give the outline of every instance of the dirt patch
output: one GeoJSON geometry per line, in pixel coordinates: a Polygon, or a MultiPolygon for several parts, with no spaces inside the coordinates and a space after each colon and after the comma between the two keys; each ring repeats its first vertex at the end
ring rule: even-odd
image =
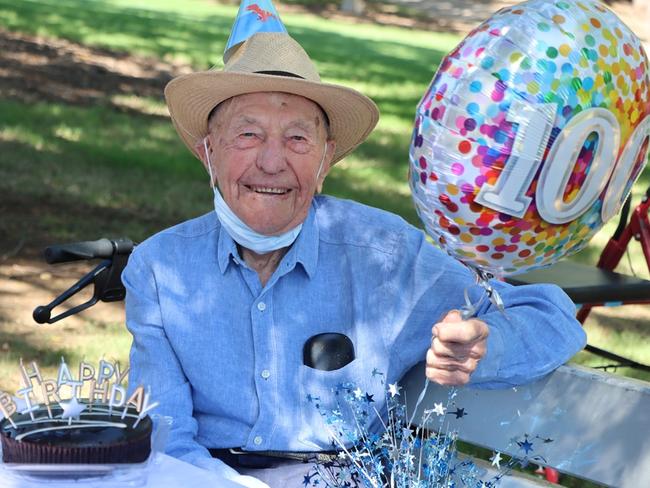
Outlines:
{"type": "Polygon", "coordinates": [[[174,77],[192,71],[188,65],[173,64],[150,58],[131,55],[100,48],[90,47],[64,40],[30,36],[0,29],[0,92],[3,98],[13,99],[29,103],[43,101],[85,105],[98,102],[111,103],[120,109],[126,108],[112,100],[113,95],[136,95],[140,97],[161,98],[165,84],[174,77]]]}
{"type": "MultiPolygon", "coordinates": [[[[58,266],[52,266],[39,259],[19,257],[0,264],[0,325],[4,322],[19,325],[27,330],[36,326],[31,313],[38,305],[47,305],[58,295],[71,286],[95,266],[91,263],[70,263],[58,266]]],[[[90,320],[107,323],[123,323],[123,303],[101,303],[85,311],[82,315],[70,317],[59,323],[71,326],[79,326],[85,321],[90,320]]],[[[94,288],[90,286],[63,305],[53,310],[52,317],[90,299],[94,288]]],[[[0,343],[0,349],[4,348],[0,343]]]]}

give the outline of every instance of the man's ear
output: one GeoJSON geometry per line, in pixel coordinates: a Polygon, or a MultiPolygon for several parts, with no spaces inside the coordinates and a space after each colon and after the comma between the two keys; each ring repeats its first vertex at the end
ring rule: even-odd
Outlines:
{"type": "Polygon", "coordinates": [[[329,140],[327,143],[327,147],[322,169],[318,178],[316,189],[316,193],[321,193],[323,185],[325,179],[328,174],[331,167],[331,162],[333,158],[336,148],[336,144],[334,140],[329,140]]]}

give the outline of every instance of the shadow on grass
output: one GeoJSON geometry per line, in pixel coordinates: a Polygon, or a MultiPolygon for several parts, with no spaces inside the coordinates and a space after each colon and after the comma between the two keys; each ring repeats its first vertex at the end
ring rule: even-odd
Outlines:
{"type": "MultiPolygon", "coordinates": [[[[29,336],[30,332],[8,332],[0,329],[0,359],[4,362],[12,364],[16,364],[16,370],[21,359],[26,363],[30,361],[36,361],[40,367],[54,367],[59,365],[61,361],[61,357],[70,357],[74,355],[73,351],[63,348],[56,348],[51,345],[45,344],[40,344],[29,336]]],[[[0,324],[4,322],[4,318],[0,314],[0,324]]],[[[75,360],[81,359],[74,357],[75,360]]]]}
{"type": "MultiPolygon", "coordinates": [[[[580,351],[570,362],[584,366],[599,369],[612,374],[619,374],[626,377],[637,379],[643,381],[650,382],[650,373],[629,367],[623,367],[616,364],[612,361],[603,358],[586,351],[580,351]]],[[[615,351],[611,351],[609,352],[618,353],[615,351]]]]}
{"type": "MultiPolygon", "coordinates": [[[[97,103],[110,104],[117,110],[138,112],[135,107],[128,107],[122,97],[143,97],[154,101],[146,104],[143,100],[141,110],[154,111],[155,99],[162,108],[162,95],[165,84],[183,71],[179,67],[151,59],[139,58],[57,39],[48,40],[0,30],[0,63],[3,67],[3,75],[0,79],[0,87],[3,97],[30,103],[43,101],[85,105],[97,103]]],[[[166,117],[166,113],[158,109],[166,117]]]]}

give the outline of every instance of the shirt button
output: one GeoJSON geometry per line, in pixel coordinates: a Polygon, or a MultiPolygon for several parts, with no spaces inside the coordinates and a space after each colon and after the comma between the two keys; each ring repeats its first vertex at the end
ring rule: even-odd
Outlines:
{"type": "Polygon", "coordinates": [[[254,439],[254,444],[256,445],[261,445],[263,440],[261,436],[256,436],[254,439]]]}
{"type": "Polygon", "coordinates": [[[267,379],[269,378],[271,374],[269,370],[266,369],[261,372],[261,374],[262,378],[267,379]]]}
{"type": "Polygon", "coordinates": [[[266,304],[263,302],[259,302],[257,305],[258,310],[260,311],[264,311],[266,308],[266,304]]]}

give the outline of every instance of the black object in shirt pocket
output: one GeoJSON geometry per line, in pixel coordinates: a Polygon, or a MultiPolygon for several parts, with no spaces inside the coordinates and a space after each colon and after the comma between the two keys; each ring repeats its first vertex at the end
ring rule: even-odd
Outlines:
{"type": "Polygon", "coordinates": [[[341,368],[352,362],[355,358],[354,346],[350,338],[343,334],[339,333],[322,333],[310,337],[305,343],[303,347],[303,364],[311,368],[324,371],[333,371],[341,368]]]}

